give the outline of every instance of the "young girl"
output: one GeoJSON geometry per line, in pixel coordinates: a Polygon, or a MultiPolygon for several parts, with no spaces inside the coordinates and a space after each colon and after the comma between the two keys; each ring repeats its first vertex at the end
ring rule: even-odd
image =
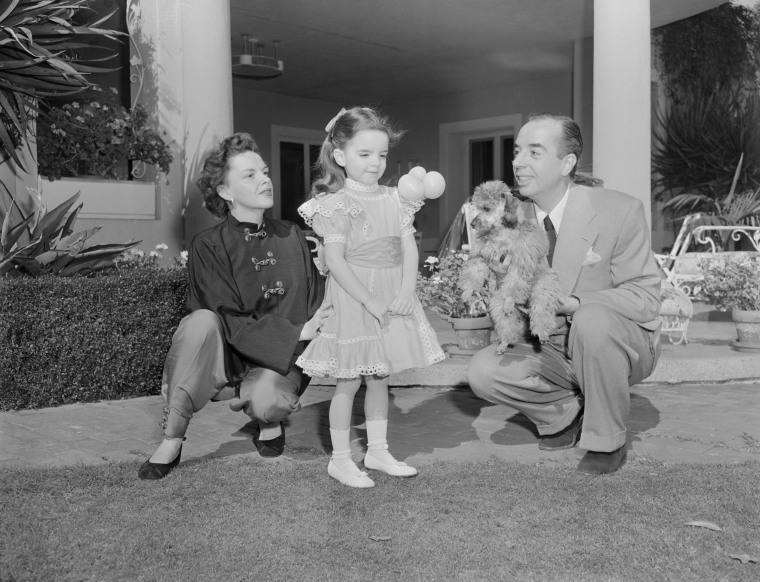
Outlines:
{"type": "Polygon", "coordinates": [[[355,107],[347,111],[343,109],[326,127],[327,134],[317,164],[322,176],[314,183],[311,199],[299,208],[299,213],[324,241],[325,260],[329,273],[324,303],[334,307],[333,313],[325,321],[318,336],[298,359],[297,364],[310,376],[335,377],[337,382],[329,413],[330,429],[333,451],[328,467],[328,474],[346,485],[365,488],[374,486],[373,480],[352,461],[350,447],[350,424],[354,398],[364,376],[366,383],[365,411],[368,447],[363,466],[392,475],[408,477],[418,474],[416,469],[396,460],[387,450],[388,388],[389,375],[409,368],[426,366],[444,359],[444,354],[415,294],[418,254],[414,237],[413,216],[422,206],[422,202],[411,202],[399,197],[398,190],[377,184],[385,170],[388,148],[397,142],[402,133],[393,129],[387,120],[372,109],[355,107]]]}

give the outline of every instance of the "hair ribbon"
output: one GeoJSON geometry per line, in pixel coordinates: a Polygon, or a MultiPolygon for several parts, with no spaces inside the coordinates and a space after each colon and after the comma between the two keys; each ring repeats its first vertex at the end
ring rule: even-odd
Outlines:
{"type": "Polygon", "coordinates": [[[325,127],[325,132],[329,133],[333,128],[335,124],[340,117],[348,111],[344,108],[342,108],[327,124],[325,127]]]}

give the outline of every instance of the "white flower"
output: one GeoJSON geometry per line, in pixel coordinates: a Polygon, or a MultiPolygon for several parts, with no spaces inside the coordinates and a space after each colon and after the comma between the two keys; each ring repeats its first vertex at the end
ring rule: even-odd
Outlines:
{"type": "Polygon", "coordinates": [[[160,243],[155,246],[156,251],[163,251],[168,250],[169,247],[165,244],[164,243],[160,243]]]}
{"type": "Polygon", "coordinates": [[[188,251],[185,250],[180,252],[180,257],[183,261],[187,261],[188,259],[188,251]]]}

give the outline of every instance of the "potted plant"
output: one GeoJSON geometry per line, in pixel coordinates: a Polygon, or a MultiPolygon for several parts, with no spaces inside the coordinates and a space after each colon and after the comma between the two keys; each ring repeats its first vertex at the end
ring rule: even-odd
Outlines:
{"type": "Polygon", "coordinates": [[[99,17],[94,12],[90,15],[88,0],[70,0],[66,2],[43,2],[39,0],[17,0],[4,4],[0,20],[0,61],[4,66],[0,67],[0,118],[0,164],[8,162],[26,172],[17,151],[26,144],[38,109],[37,100],[77,93],[93,86],[87,77],[90,73],[108,72],[107,68],[99,67],[97,61],[82,60],[76,50],[89,38],[98,36],[115,39],[119,32],[99,28],[99,17]],[[83,15],[89,21],[72,24],[74,15],[83,15]]]}
{"type": "Polygon", "coordinates": [[[37,144],[39,172],[53,181],[62,177],[93,176],[114,179],[125,179],[123,167],[127,160],[155,166],[166,174],[173,159],[170,149],[159,133],[148,125],[148,114],[141,105],[137,105],[130,111],[121,105],[96,101],[73,102],[50,108],[47,113],[50,123],[40,125],[37,144]]]}
{"type": "Polygon", "coordinates": [[[731,344],[734,349],[741,351],[760,351],[760,254],[749,252],[747,253],[717,253],[700,261],[700,268],[704,276],[701,289],[697,297],[723,311],[731,310],[732,319],[736,325],[738,341],[731,344]]]}
{"type": "Polygon", "coordinates": [[[468,252],[460,251],[450,251],[449,255],[440,260],[436,257],[429,257],[426,261],[426,266],[430,272],[428,277],[418,275],[417,286],[417,294],[423,306],[451,323],[457,338],[457,346],[446,346],[450,355],[465,356],[471,355],[490,344],[494,324],[488,314],[488,305],[486,293],[475,293],[469,301],[465,302],[461,299],[462,292],[458,284],[460,273],[468,258],[468,252]]]}

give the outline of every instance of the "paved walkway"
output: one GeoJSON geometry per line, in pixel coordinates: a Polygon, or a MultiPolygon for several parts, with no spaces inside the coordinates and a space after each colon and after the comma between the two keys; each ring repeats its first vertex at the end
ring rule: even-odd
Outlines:
{"type": "MultiPolygon", "coordinates": [[[[648,382],[633,388],[628,447],[632,455],[670,462],[727,463],[760,459],[760,373],[755,372],[760,355],[732,351],[733,325],[721,315],[703,308],[690,324],[688,345],[666,345],[658,368],[675,370],[674,361],[684,371],[679,378],[648,382]]],[[[390,438],[391,449],[397,457],[420,467],[435,461],[471,461],[495,456],[527,463],[548,462],[575,464],[584,451],[578,449],[549,453],[538,450],[535,430],[523,416],[505,406],[495,406],[476,398],[466,386],[426,384],[424,376],[417,385],[398,385],[391,387],[390,438]]],[[[160,396],[72,405],[45,409],[0,413],[0,466],[31,466],[91,464],[125,460],[142,461],[153,451],[161,437],[160,421],[164,403],[160,396]]],[[[230,411],[226,403],[211,403],[192,420],[183,452],[183,460],[256,453],[250,438],[251,426],[243,414],[230,411]]],[[[333,387],[327,385],[310,386],[302,400],[303,410],[291,416],[287,430],[287,455],[296,458],[312,458],[330,451],[327,414],[333,387]]],[[[361,397],[356,398],[352,445],[356,459],[360,459],[365,438],[361,397]]],[[[442,344],[448,340],[446,329],[438,329],[442,344]]],[[[445,364],[456,368],[467,365],[465,361],[445,364]]]]}

